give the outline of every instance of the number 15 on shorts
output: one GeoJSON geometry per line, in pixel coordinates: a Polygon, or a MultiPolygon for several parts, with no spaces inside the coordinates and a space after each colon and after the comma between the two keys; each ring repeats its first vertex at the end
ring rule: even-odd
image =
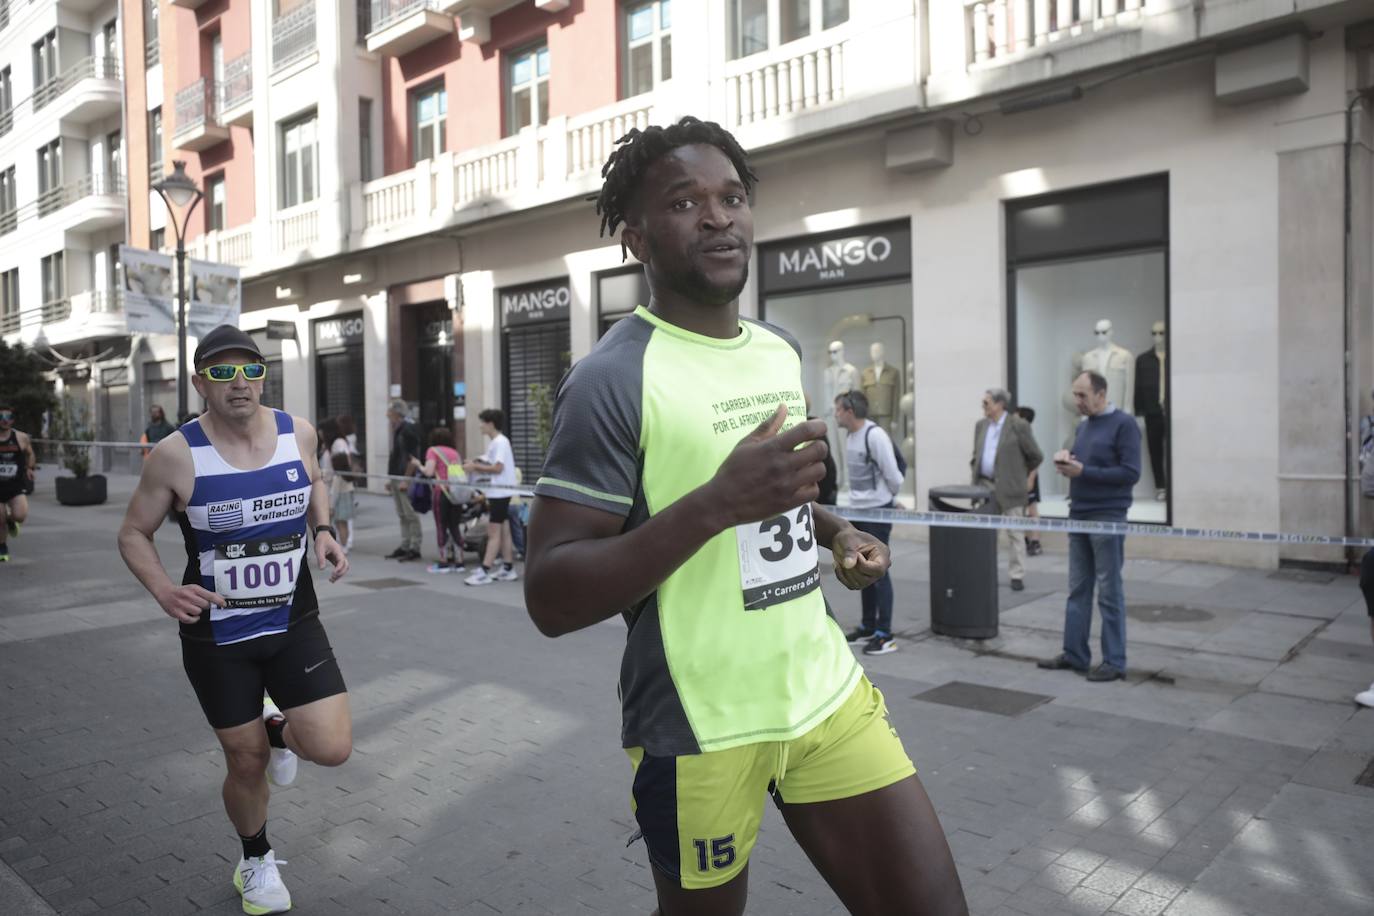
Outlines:
{"type": "Polygon", "coordinates": [[[819,587],[820,577],[818,554],[811,509],[809,504],[760,522],[736,527],[744,610],[759,610],[797,598],[819,587]]]}
{"type": "Polygon", "coordinates": [[[712,869],[721,870],[729,868],[736,860],[736,855],[734,843],[735,839],[734,834],[708,840],[704,839],[693,839],[693,845],[696,852],[697,866],[699,872],[705,873],[712,869]]]}

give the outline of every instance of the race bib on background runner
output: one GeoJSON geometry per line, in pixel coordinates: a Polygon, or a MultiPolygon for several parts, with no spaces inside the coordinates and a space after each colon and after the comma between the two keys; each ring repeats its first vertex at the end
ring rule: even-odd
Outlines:
{"type": "Polygon", "coordinates": [[[293,597],[305,552],[303,534],[284,537],[222,544],[216,547],[213,568],[216,592],[227,599],[226,608],[270,608],[289,604],[293,597]]]}
{"type": "Polygon", "coordinates": [[[758,610],[797,598],[818,588],[820,583],[818,553],[810,504],[760,522],[737,526],[736,533],[745,610],[758,610]]]}
{"type": "Polygon", "coordinates": [[[19,466],[17,462],[11,461],[7,461],[5,457],[0,457],[0,480],[11,480],[18,476],[19,466]]]}

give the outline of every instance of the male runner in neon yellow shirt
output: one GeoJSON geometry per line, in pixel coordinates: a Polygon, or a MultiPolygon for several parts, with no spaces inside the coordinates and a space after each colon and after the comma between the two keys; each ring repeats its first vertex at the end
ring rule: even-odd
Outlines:
{"type": "Polygon", "coordinates": [[[768,793],[778,804],[791,831],[848,909],[856,914],[965,914],[968,908],[939,821],[887,716],[881,693],[864,676],[821,596],[818,551],[830,547],[839,580],[858,589],[885,573],[890,557],[883,544],[814,504],[823,471],[825,425],[805,419],[799,348],[792,336],[765,323],[738,318],[738,296],[747,278],[753,232],[749,195],[754,177],[736,140],[717,125],[687,118],[672,126],[630,132],[608,162],[598,206],[607,232],[624,223],[621,241],[645,266],[651,302],[614,327],[560,385],[544,476],[539,480],[529,532],[526,595],[529,612],[542,633],[560,636],[623,612],[630,628],[620,678],[624,745],[634,766],[633,803],[651,862],[662,915],[744,913],[748,864],[768,793]]]}

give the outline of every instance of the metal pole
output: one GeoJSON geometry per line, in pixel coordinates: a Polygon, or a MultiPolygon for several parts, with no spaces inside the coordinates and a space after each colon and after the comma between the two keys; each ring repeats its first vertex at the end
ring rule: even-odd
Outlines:
{"type": "Polygon", "coordinates": [[[188,379],[186,363],[186,303],[184,275],[185,247],[179,233],[176,253],[178,318],[177,326],[178,336],[178,402],[176,423],[180,423],[188,412],[188,379]]]}

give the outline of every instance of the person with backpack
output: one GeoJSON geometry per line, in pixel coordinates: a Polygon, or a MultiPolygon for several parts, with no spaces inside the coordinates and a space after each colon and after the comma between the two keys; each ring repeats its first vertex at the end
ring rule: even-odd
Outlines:
{"type": "MultiPolygon", "coordinates": [[[[867,397],[861,391],[848,391],[836,397],[834,414],[837,424],[847,431],[844,456],[848,473],[849,507],[857,509],[894,507],[906,470],[906,462],[886,430],[868,419],[869,405],[867,397]]],[[[894,592],[890,574],[884,575],[861,590],[862,624],[847,634],[850,644],[865,643],[863,651],[866,655],[888,654],[897,650],[892,628],[894,592]]],[[[890,539],[891,523],[854,522],[854,527],[877,538],[886,545],[890,539]]]]}
{"type": "MultiPolygon", "coordinates": [[[[989,388],[982,396],[983,418],[976,423],[970,468],[972,484],[985,486],[993,492],[993,512],[1022,519],[1027,514],[1030,478],[1043,461],[1044,457],[1027,422],[1020,416],[1010,411],[1010,395],[1004,388],[989,388]]],[[[1009,570],[1011,590],[1023,591],[1027,541],[1024,531],[1005,529],[1005,535],[1010,549],[1009,570]]]]}
{"type": "Polygon", "coordinates": [[[463,494],[466,489],[466,474],[460,454],[455,448],[452,432],[445,426],[436,426],[430,433],[423,464],[416,459],[411,460],[408,471],[412,473],[418,471],[420,475],[433,481],[431,506],[436,526],[439,559],[427,568],[430,574],[462,573],[466,571],[463,561],[462,512],[463,494]]]}

